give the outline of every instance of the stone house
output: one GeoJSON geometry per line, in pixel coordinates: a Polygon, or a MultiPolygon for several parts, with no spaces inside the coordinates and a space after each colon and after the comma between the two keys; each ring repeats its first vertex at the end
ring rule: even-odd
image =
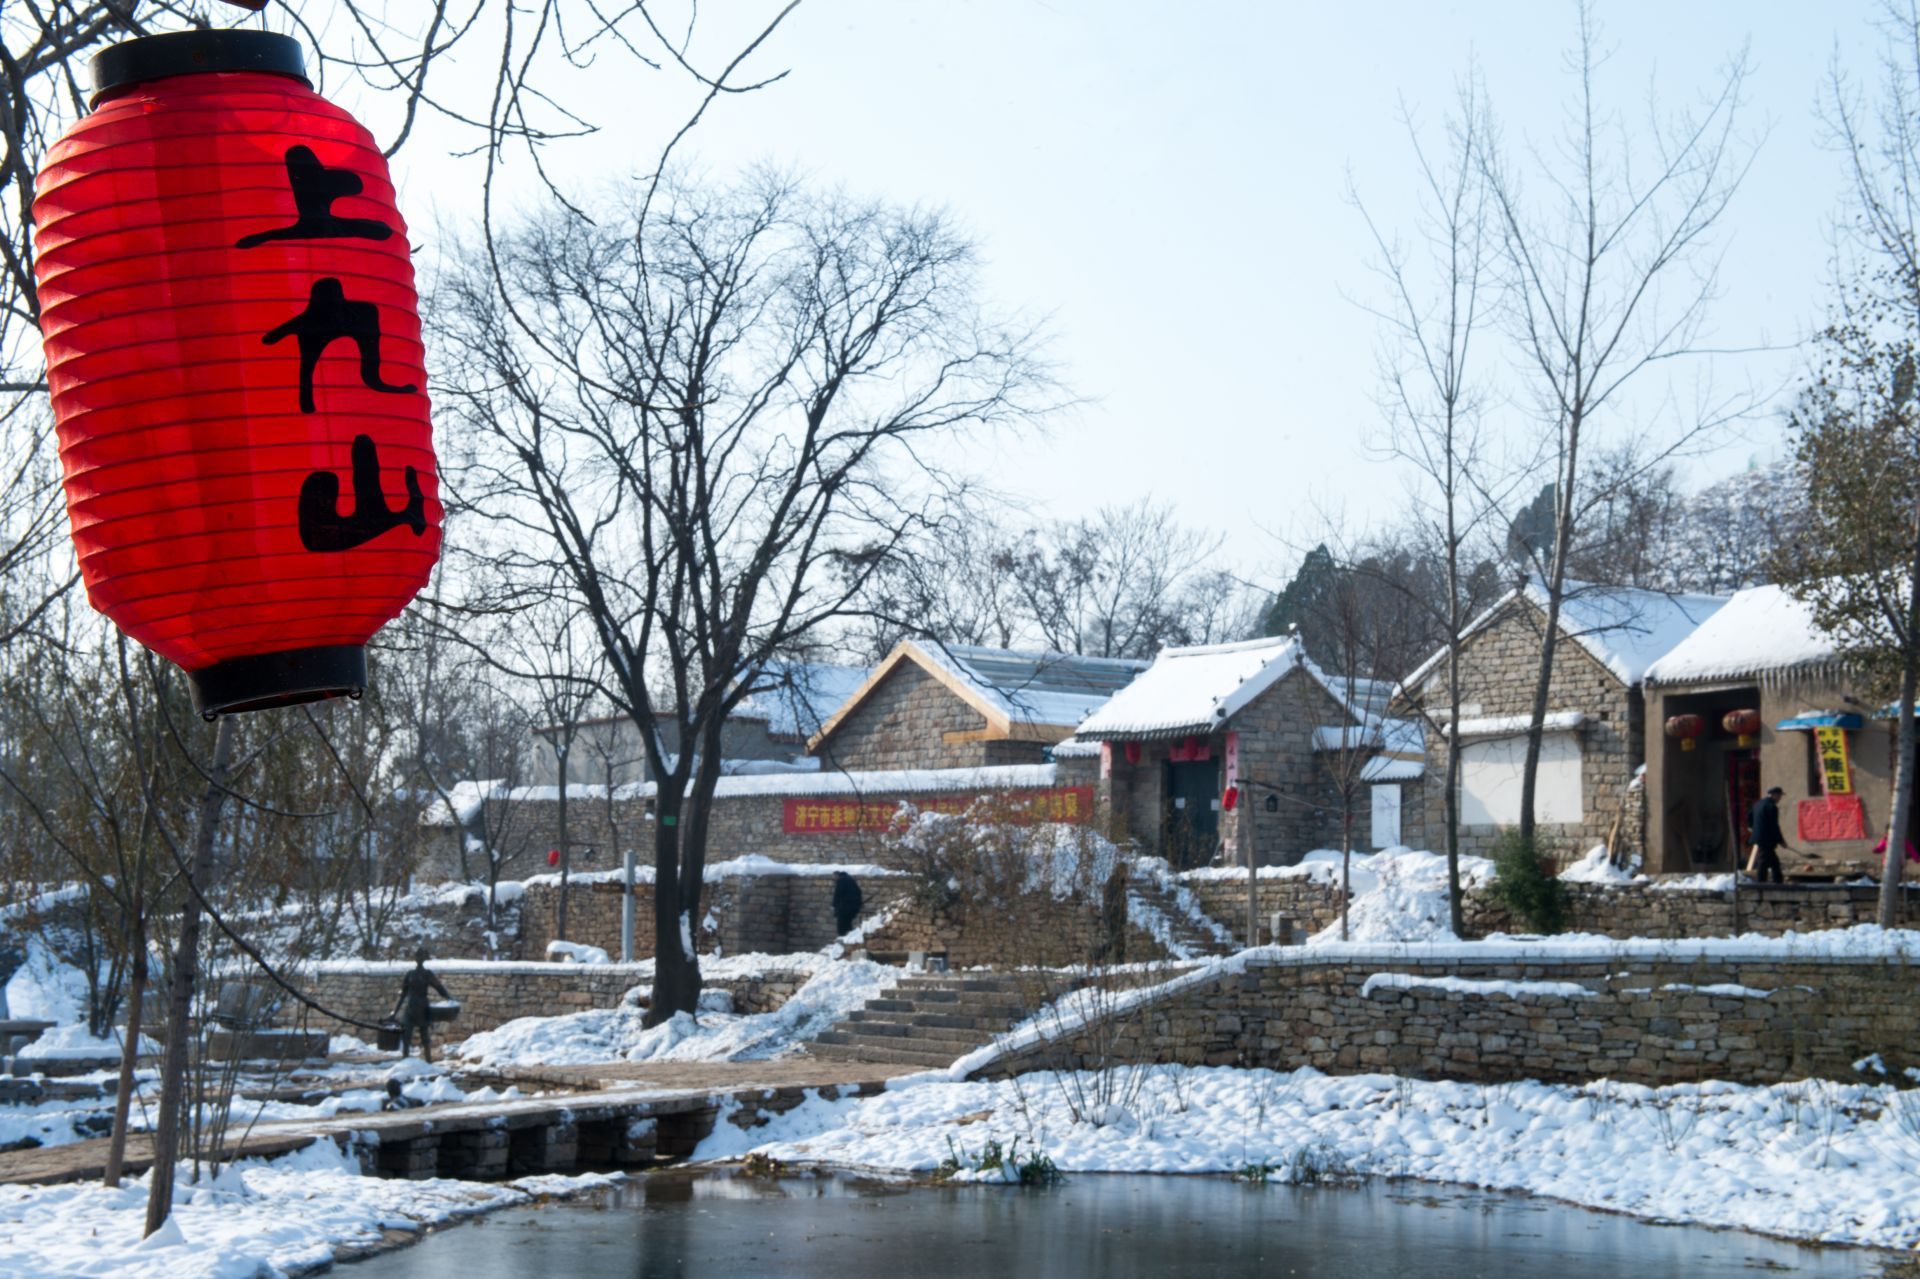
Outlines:
{"type": "MultiPolygon", "coordinates": [[[[1646,758],[1644,678],[1650,666],[1706,622],[1727,602],[1724,598],[1570,583],[1559,621],[1560,635],[1548,693],[1535,806],[1538,834],[1561,860],[1571,860],[1596,844],[1643,848],[1646,806],[1635,778],[1646,758]]],[[[1471,624],[1464,638],[1461,657],[1460,847],[1468,853],[1486,854],[1502,828],[1517,824],[1527,735],[1546,620],[1546,591],[1535,581],[1504,596],[1471,624]]],[[[1444,647],[1403,680],[1397,704],[1424,725],[1427,769],[1418,822],[1411,825],[1407,843],[1436,849],[1443,846],[1448,704],[1447,655],[1444,647]]]]}
{"type": "Polygon", "coordinates": [[[1292,638],[1269,638],[1241,643],[1164,649],[1147,671],[1082,724],[1073,744],[1098,743],[1101,806],[1114,832],[1181,866],[1245,862],[1250,843],[1260,864],[1291,864],[1316,847],[1339,846],[1343,826],[1350,817],[1357,849],[1400,843],[1398,788],[1421,773],[1419,732],[1381,715],[1382,687],[1369,680],[1345,681],[1330,679],[1292,638]]]}
{"type": "MultiPolygon", "coordinates": [[[[784,662],[770,665],[756,681],[757,690],[744,699],[722,728],[723,754],[728,761],[790,762],[804,755],[807,742],[865,678],[866,668],[819,663],[784,662]]],[[[652,780],[639,732],[628,715],[589,718],[574,725],[567,758],[568,784],[628,785],[652,780]]],[[[558,748],[565,736],[559,724],[534,729],[527,780],[534,785],[558,786],[560,776],[558,748]]],[[[678,751],[677,729],[670,725],[662,728],[662,750],[670,756],[678,751]]]]}
{"type": "Polygon", "coordinates": [[[1873,848],[1886,833],[1896,742],[1893,710],[1868,699],[1838,658],[1832,638],[1815,626],[1811,610],[1774,585],[1746,589],[1647,671],[1645,740],[1649,871],[1728,871],[1745,865],[1751,806],[1770,785],[1782,786],[1781,824],[1790,846],[1780,854],[1787,874],[1808,880],[1879,873],[1880,858],[1873,848]]]}
{"type": "Polygon", "coordinates": [[[1048,762],[1052,746],[1069,738],[1083,719],[1138,675],[1147,663],[1133,660],[903,641],[866,677],[812,738],[808,749],[826,771],[977,768],[1048,762]]]}

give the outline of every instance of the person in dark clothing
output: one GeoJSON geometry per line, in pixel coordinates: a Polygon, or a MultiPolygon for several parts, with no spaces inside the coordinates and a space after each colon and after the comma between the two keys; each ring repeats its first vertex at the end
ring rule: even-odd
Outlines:
{"type": "Polygon", "coordinates": [[[1754,805],[1750,818],[1752,849],[1747,871],[1760,882],[1784,883],[1783,868],[1778,856],[1778,849],[1786,846],[1780,822],[1779,801],[1784,792],[1781,787],[1773,786],[1754,805]]]}
{"type": "Polygon", "coordinates": [[[836,935],[843,935],[850,931],[863,906],[863,895],[856,881],[846,871],[835,871],[833,877],[832,903],[836,926],[836,935]]]}
{"type": "Polygon", "coordinates": [[[1128,874],[1126,865],[1122,861],[1104,883],[1101,908],[1102,936],[1096,952],[1096,962],[1119,964],[1125,962],[1126,938],[1128,919],[1128,874]]]}
{"type": "Polygon", "coordinates": [[[416,967],[405,974],[394,1012],[401,1025],[401,1046],[403,1057],[409,1056],[413,1031],[417,1028],[424,1061],[432,1062],[429,1026],[429,991],[436,991],[443,999],[452,999],[447,989],[425,966],[429,954],[424,946],[416,950],[416,967]]]}

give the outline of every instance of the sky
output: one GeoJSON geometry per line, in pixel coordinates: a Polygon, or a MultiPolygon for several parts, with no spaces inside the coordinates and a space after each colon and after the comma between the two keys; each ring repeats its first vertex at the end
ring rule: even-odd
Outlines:
{"type": "MultiPolygon", "coordinates": [[[[1415,189],[1403,109],[1435,137],[1462,75],[1477,63],[1501,128],[1517,152],[1554,145],[1572,86],[1562,59],[1576,28],[1571,4],[1159,4],[1013,0],[806,0],[746,66],[786,77],[765,91],[718,102],[685,144],[698,168],[718,176],[768,161],[863,195],[946,208],[982,246],[986,297],[1003,310],[1047,318],[1053,359],[1082,404],[1039,431],[997,438],[968,459],[1031,515],[1076,516],[1147,495],[1171,503],[1187,522],[1225,533],[1224,561],[1260,579],[1284,574],[1329,518],[1351,526],[1393,520],[1405,508],[1405,474],[1379,453],[1379,325],[1362,304],[1381,298],[1369,236],[1349,191],[1391,232],[1412,227],[1415,189]]],[[[1711,451],[1680,466],[1688,488],[1786,453],[1779,411],[1830,292],[1830,229],[1843,204],[1844,176],[1816,109],[1832,60],[1870,80],[1876,43],[1872,3],[1615,3],[1596,5],[1608,58],[1598,88],[1640,146],[1649,96],[1690,107],[1743,47],[1752,65],[1740,130],[1758,149],[1715,238],[1721,284],[1703,339],[1738,353],[1647,378],[1623,413],[1656,426],[1696,400],[1696,378],[1752,394],[1761,407],[1711,451]]],[[[646,170],[691,103],[686,76],[610,60],[565,82],[565,104],[601,127],[595,136],[554,149],[549,158],[563,185],[582,190],[646,170]]],[[[472,163],[448,157],[453,135],[431,124],[400,155],[396,173],[417,243],[473,213],[472,163]]],[[[777,6],[735,0],[703,7],[691,57],[706,69],[722,63],[777,6]]],[[[1502,429],[1530,433],[1508,350],[1492,350],[1483,365],[1502,429]]]]}

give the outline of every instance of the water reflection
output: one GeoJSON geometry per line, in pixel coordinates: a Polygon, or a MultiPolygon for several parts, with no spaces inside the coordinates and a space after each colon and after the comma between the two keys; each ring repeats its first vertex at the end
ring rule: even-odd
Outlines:
{"type": "Polygon", "coordinates": [[[758,1178],[718,1172],[647,1175],[595,1201],[518,1210],[438,1233],[417,1246],[345,1269],[351,1279],[522,1279],[547,1275],[626,1277],[738,1275],[788,1279],[905,1279],[964,1274],[1089,1279],[1242,1275],[1335,1275],[1357,1279],[1455,1279],[1532,1274],[1558,1279],[1646,1279],[1667,1275],[1722,1279],[1777,1270],[1823,1279],[1880,1274],[1888,1261],[1882,1254],[1801,1247],[1738,1233],[1653,1225],[1518,1196],[1382,1183],[1341,1189],[1256,1186],[1199,1177],[1078,1176],[1049,1191],[976,1186],[934,1187],[820,1175],[758,1178]]]}

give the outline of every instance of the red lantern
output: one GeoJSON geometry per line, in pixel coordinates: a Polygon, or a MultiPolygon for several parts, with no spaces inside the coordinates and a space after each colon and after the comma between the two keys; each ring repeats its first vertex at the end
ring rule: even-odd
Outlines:
{"type": "Polygon", "coordinates": [[[420,590],[438,556],[441,522],[416,299],[406,233],[383,157],[367,130],[308,88],[297,42],[259,31],[198,31],[134,39],[95,57],[93,110],[52,147],[37,182],[34,218],[41,319],[73,539],[90,601],[132,637],[190,672],[197,706],[208,715],[361,693],[366,683],[364,643],[420,590]]]}
{"type": "Polygon", "coordinates": [[[1136,765],[1140,762],[1142,755],[1141,743],[1134,741],[1129,741],[1124,744],[1123,754],[1126,761],[1129,765],[1136,765]]]}
{"type": "Polygon", "coordinates": [[[1667,735],[1679,740],[1682,751],[1690,751],[1696,748],[1697,740],[1704,732],[1706,726],[1701,716],[1694,714],[1682,714],[1670,717],[1665,722],[1665,731],[1667,735]]]}
{"type": "Polygon", "coordinates": [[[1759,712],[1755,709],[1748,708],[1733,710],[1722,717],[1722,728],[1727,732],[1737,737],[1737,744],[1741,747],[1751,746],[1753,738],[1760,730],[1761,722],[1759,712]]]}
{"type": "Polygon", "coordinates": [[[1237,787],[1229,786],[1224,792],[1222,804],[1224,811],[1231,812],[1235,810],[1238,800],[1238,792],[1237,787]]]}
{"type": "Polygon", "coordinates": [[[560,859],[560,851],[556,848],[550,849],[547,860],[550,866],[558,866],[560,859]]]}

